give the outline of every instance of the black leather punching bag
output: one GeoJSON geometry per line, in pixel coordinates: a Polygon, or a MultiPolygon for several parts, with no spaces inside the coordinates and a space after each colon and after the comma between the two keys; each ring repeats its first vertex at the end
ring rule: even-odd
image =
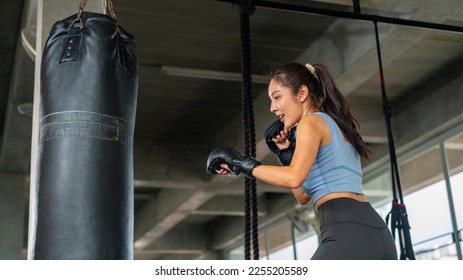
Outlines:
{"type": "Polygon", "coordinates": [[[31,214],[30,230],[29,259],[133,259],[133,138],[138,88],[138,63],[134,38],[118,24],[112,11],[113,16],[82,11],[86,0],[78,13],[55,23],[51,30],[44,49],[41,67],[41,91],[39,141],[38,146],[34,196],[31,214]]]}

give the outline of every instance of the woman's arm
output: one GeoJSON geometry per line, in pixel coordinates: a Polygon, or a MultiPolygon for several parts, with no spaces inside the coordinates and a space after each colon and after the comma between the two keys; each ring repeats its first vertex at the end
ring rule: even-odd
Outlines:
{"type": "Polygon", "coordinates": [[[304,205],[308,203],[311,199],[311,197],[303,191],[301,187],[300,188],[292,189],[292,191],[296,199],[300,205],[304,205]]]}
{"type": "Polygon", "coordinates": [[[262,165],[258,166],[252,170],[252,175],[257,178],[270,184],[287,188],[296,189],[300,187],[306,178],[316,158],[320,146],[323,141],[325,135],[328,128],[322,118],[316,115],[306,115],[299,123],[297,130],[296,147],[290,166],[276,166],[262,165]]]}

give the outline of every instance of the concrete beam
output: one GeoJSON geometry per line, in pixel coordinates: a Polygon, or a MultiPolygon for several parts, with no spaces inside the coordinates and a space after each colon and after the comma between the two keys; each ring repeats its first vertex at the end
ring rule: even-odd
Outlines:
{"type": "Polygon", "coordinates": [[[151,244],[144,249],[150,252],[155,252],[158,254],[202,254],[208,247],[208,231],[206,227],[199,225],[179,225],[174,228],[151,244]]]}
{"type": "MultiPolygon", "coordinates": [[[[226,216],[244,216],[245,208],[245,202],[243,196],[229,196],[216,196],[208,201],[196,210],[192,211],[192,215],[203,215],[226,216]]],[[[264,216],[268,213],[267,200],[261,196],[257,198],[258,212],[258,216],[264,216]]]]}
{"type": "Polygon", "coordinates": [[[134,144],[134,164],[135,178],[138,182],[147,181],[172,181],[175,177],[175,181],[186,182],[190,181],[194,182],[198,180],[205,181],[207,177],[206,166],[207,156],[206,149],[198,145],[183,143],[185,144],[173,143],[157,143],[142,141],[136,141],[134,144]]]}
{"type": "MultiPolygon", "coordinates": [[[[211,226],[212,236],[211,234],[212,244],[212,248],[215,250],[221,250],[236,246],[244,241],[244,218],[238,217],[226,217],[216,220],[211,226]]],[[[268,204],[269,210],[267,215],[259,219],[259,229],[261,229],[275,221],[286,215],[287,212],[293,211],[297,203],[292,193],[281,197],[272,202],[272,204],[268,204]]]]}
{"type": "MultiPolygon", "coordinates": [[[[140,250],[145,248],[172,229],[189,215],[196,213],[204,214],[212,206],[205,206],[207,210],[201,210],[201,207],[212,198],[217,195],[217,191],[212,186],[216,180],[222,180],[221,176],[216,176],[209,182],[200,187],[181,190],[169,189],[161,189],[155,198],[151,200],[141,209],[136,213],[135,220],[135,248],[140,250]]],[[[266,209],[265,199],[259,198],[262,207],[261,211],[266,209]]],[[[237,210],[231,209],[227,210],[236,212],[237,210]]],[[[284,190],[289,193],[291,190],[284,190]]],[[[220,211],[227,211],[223,209],[220,211]]]]}
{"type": "Polygon", "coordinates": [[[460,70],[460,66],[463,62],[463,58],[458,61],[446,66],[442,72],[442,75],[436,75],[420,86],[415,90],[430,93],[429,95],[417,98],[408,103],[407,109],[399,113],[397,125],[401,136],[397,142],[398,150],[404,152],[445,131],[463,122],[463,112],[460,105],[463,104],[463,76],[460,70]]]}
{"type": "MultiPolygon", "coordinates": [[[[134,183],[136,193],[139,190],[146,190],[153,189],[151,190],[170,189],[175,189],[179,191],[187,189],[192,189],[203,188],[205,191],[214,192],[220,195],[239,195],[243,193],[244,179],[243,177],[223,176],[218,177],[211,182],[196,179],[194,180],[188,180],[177,181],[175,177],[177,173],[169,173],[172,175],[169,180],[158,180],[154,179],[150,180],[144,180],[136,179],[134,183]]],[[[259,180],[256,182],[257,186],[256,190],[258,194],[270,192],[271,193],[292,193],[289,189],[274,186],[259,180]]]]}
{"type": "Polygon", "coordinates": [[[168,189],[160,191],[156,199],[151,200],[141,209],[135,214],[135,220],[134,247],[139,250],[144,249],[174,227],[194,210],[195,210],[209,199],[214,196],[214,193],[209,193],[202,191],[199,189],[191,189],[180,192],[168,189]]]}

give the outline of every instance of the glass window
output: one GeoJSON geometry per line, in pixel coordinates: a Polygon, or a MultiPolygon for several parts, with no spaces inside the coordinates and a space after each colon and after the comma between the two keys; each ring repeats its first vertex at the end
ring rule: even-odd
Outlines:
{"type": "MultiPolygon", "coordinates": [[[[390,205],[392,201],[392,188],[391,184],[392,178],[391,180],[390,172],[385,172],[380,175],[375,176],[372,180],[364,180],[363,189],[366,196],[368,200],[372,205],[373,207],[377,207],[381,205],[389,204],[390,205]]],[[[385,214],[380,216],[385,217],[385,214]]]]}
{"type": "Polygon", "coordinates": [[[412,243],[415,244],[414,248],[415,254],[417,259],[441,259],[451,257],[455,253],[451,234],[452,230],[452,225],[446,190],[445,181],[440,181],[430,186],[408,195],[405,201],[410,222],[412,243]]]}
{"type": "Polygon", "coordinates": [[[408,194],[430,185],[444,179],[440,157],[439,147],[436,145],[424,152],[399,164],[399,173],[403,195],[408,194]]]}
{"type": "MultiPolygon", "coordinates": [[[[450,175],[451,195],[452,201],[455,209],[456,223],[457,229],[460,233],[459,235],[461,240],[463,225],[463,133],[460,134],[445,141],[444,145],[447,159],[448,169],[450,175]]],[[[460,240],[460,248],[463,247],[463,242],[460,240]]]]}
{"type": "MultiPolygon", "coordinates": [[[[452,241],[452,225],[447,193],[447,189],[445,184],[440,153],[439,146],[434,146],[429,149],[419,154],[404,161],[399,164],[399,174],[403,199],[407,212],[408,221],[411,228],[409,229],[415,255],[416,259],[436,259],[451,258],[455,257],[455,247],[452,241]]],[[[391,209],[391,203],[389,203],[377,208],[381,216],[385,217],[391,209]]],[[[396,237],[397,245],[399,250],[399,231],[393,233],[396,237]]],[[[396,190],[396,196],[400,199],[398,190],[396,190]]]]}
{"type": "Polygon", "coordinates": [[[319,245],[319,239],[318,235],[313,235],[300,241],[296,243],[297,251],[297,258],[300,260],[308,260],[312,257],[319,245]]]}
{"type": "MultiPolygon", "coordinates": [[[[452,228],[447,200],[445,185],[445,181],[441,181],[430,186],[421,189],[408,195],[404,196],[404,201],[408,219],[410,226],[409,230],[416,259],[434,259],[455,258],[455,249],[452,245],[452,238],[451,234],[452,228]]],[[[391,209],[390,203],[377,208],[378,213],[383,217],[387,215],[391,209]]],[[[400,250],[399,233],[397,230],[393,233],[396,239],[397,248],[400,256],[400,250]]]]}

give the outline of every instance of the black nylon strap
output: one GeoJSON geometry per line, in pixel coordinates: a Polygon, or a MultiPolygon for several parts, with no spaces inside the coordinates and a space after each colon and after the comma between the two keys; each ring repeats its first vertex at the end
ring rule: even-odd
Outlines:
{"type": "Polygon", "coordinates": [[[400,259],[406,259],[415,260],[409,229],[408,217],[403,199],[399,175],[397,160],[395,151],[394,140],[392,135],[391,120],[391,107],[386,94],[383,71],[379,38],[378,31],[377,22],[374,22],[377,51],[379,66],[380,78],[383,102],[383,112],[385,116],[387,130],[390,158],[393,193],[393,199],[391,213],[392,218],[391,225],[391,230],[395,238],[395,229],[399,232],[398,236],[400,245],[401,255],[400,259]]]}

